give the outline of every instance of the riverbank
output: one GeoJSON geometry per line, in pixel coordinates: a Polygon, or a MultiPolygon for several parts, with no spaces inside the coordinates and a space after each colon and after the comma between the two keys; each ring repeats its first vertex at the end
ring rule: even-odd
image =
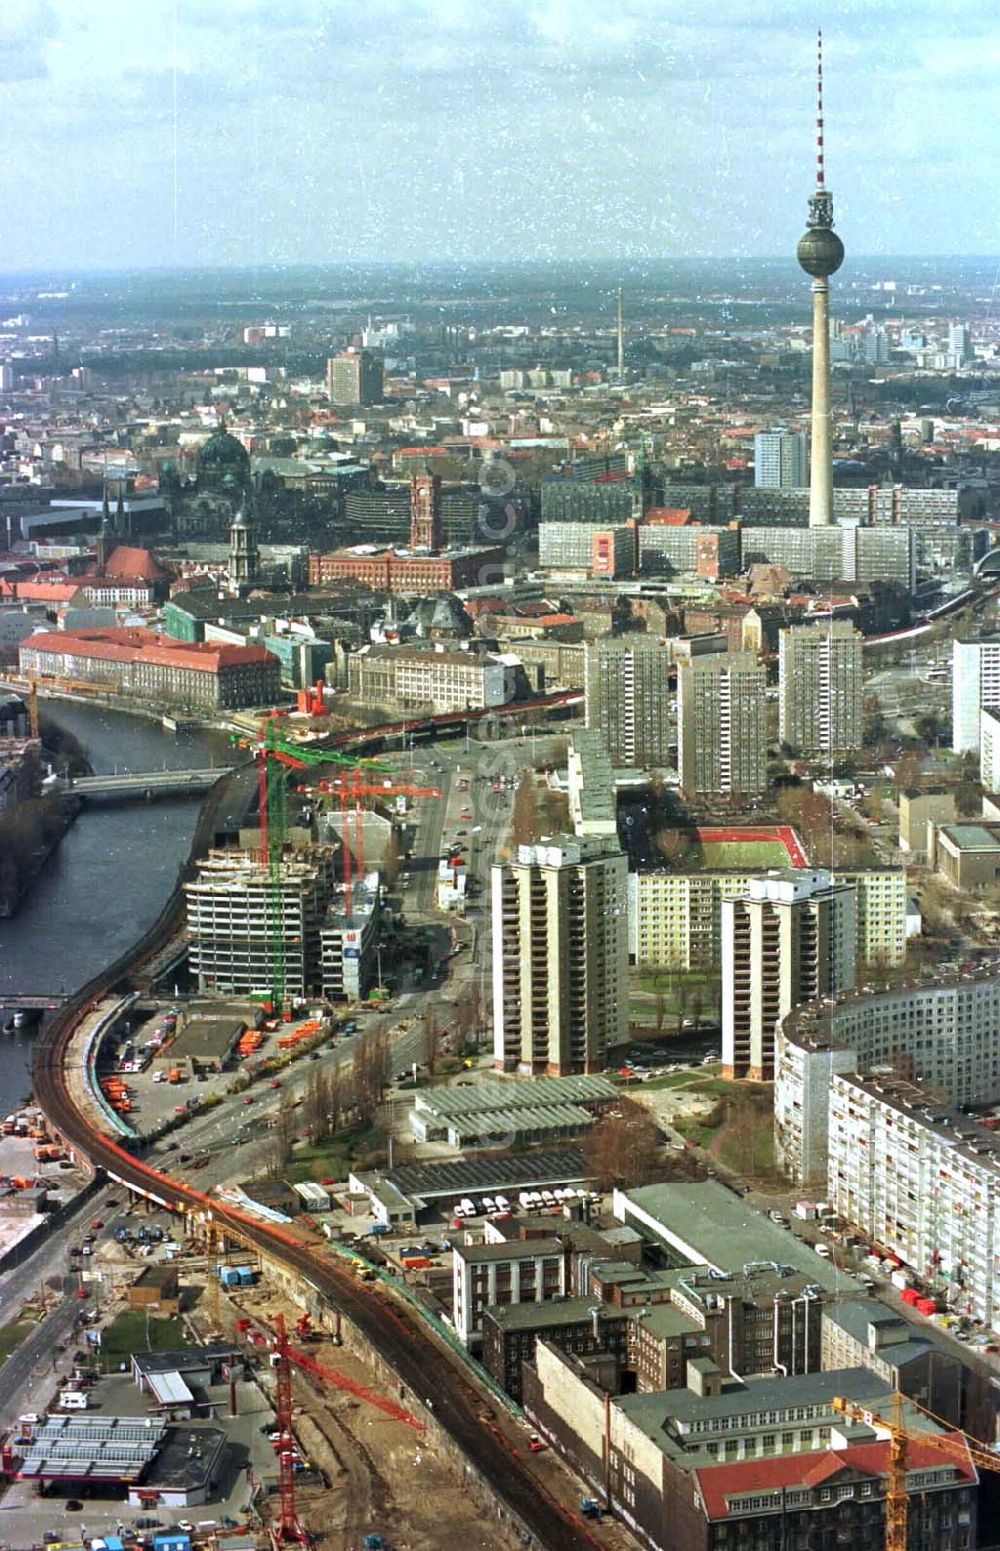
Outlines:
{"type": "Polygon", "coordinates": [[[32,799],[20,804],[0,820],[0,919],[9,920],[17,914],[46,865],[81,811],[81,800],[70,794],[56,794],[51,797],[32,799]]]}

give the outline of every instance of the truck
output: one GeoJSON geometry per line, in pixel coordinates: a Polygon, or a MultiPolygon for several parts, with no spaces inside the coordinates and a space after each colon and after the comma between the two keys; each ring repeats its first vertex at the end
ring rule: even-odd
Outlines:
{"type": "Polygon", "coordinates": [[[88,1398],[85,1392],[78,1390],[62,1390],[59,1396],[59,1408],[65,1410],[86,1410],[88,1405],[88,1398]]]}

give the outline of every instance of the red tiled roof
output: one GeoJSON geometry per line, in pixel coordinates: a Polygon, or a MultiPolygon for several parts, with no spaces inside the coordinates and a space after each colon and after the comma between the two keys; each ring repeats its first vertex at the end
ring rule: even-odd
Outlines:
{"type": "Polygon", "coordinates": [[[110,580],[158,580],[165,574],[153,555],[149,550],[137,547],[119,545],[114,548],[109,556],[103,571],[103,576],[110,580]]]}
{"type": "Polygon", "coordinates": [[[649,507],[644,514],[644,521],[650,525],[659,526],[688,525],[691,521],[691,509],[680,507],[649,507]]]}
{"type": "Polygon", "coordinates": [[[71,581],[58,580],[46,581],[32,579],[16,582],[16,597],[22,601],[49,602],[56,603],[69,602],[79,593],[81,584],[79,580],[71,581]]]}
{"type": "Polygon", "coordinates": [[[578,623],[577,618],[574,614],[562,612],[532,616],[530,623],[536,626],[547,628],[578,623]]]}
{"type": "Polygon", "coordinates": [[[261,646],[241,646],[224,643],[189,643],[162,636],[159,632],[137,627],[123,627],[77,631],[39,632],[21,641],[21,646],[59,654],[69,654],[123,662],[140,659],[160,665],[216,673],[226,668],[267,662],[273,655],[261,646]]]}
{"type": "MultiPolygon", "coordinates": [[[[708,1519],[723,1519],[730,1515],[726,1499],[750,1493],[800,1486],[818,1486],[845,1470],[855,1470],[874,1477],[887,1476],[889,1460],[889,1444],[886,1439],[843,1449],[797,1454],[704,1467],[695,1472],[708,1519]]],[[[975,1470],[967,1453],[963,1459],[961,1434],[949,1434],[947,1449],[911,1440],[907,1452],[910,1471],[951,1464],[965,1480],[975,1480],[975,1470]]]]}

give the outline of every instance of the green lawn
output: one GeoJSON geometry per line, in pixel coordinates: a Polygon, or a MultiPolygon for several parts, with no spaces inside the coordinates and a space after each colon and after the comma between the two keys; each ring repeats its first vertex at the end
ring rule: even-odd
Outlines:
{"type": "Polygon", "coordinates": [[[710,1097],[731,1097],[733,1092],[732,1084],[724,1082],[720,1079],[706,1077],[703,1072],[692,1070],[669,1074],[643,1082],[641,1087],[653,1090],[666,1089],[679,1089],[710,1097]]]}
{"type": "Polygon", "coordinates": [[[764,870],[789,866],[788,852],[782,842],[767,840],[742,841],[703,842],[699,848],[701,866],[707,870],[728,868],[733,869],[764,870]]]}
{"type": "Polygon", "coordinates": [[[147,1315],[137,1312],[122,1312],[103,1333],[100,1354],[105,1364],[116,1365],[122,1361],[129,1361],[134,1351],[160,1351],[177,1349],[191,1344],[180,1319],[147,1315]]]}
{"type": "Polygon", "coordinates": [[[295,1148],[284,1176],[292,1183],[311,1181],[317,1182],[327,1178],[343,1180],[346,1176],[353,1154],[351,1139],[347,1137],[341,1137],[329,1143],[316,1146],[308,1144],[295,1148]]]}
{"type": "Polygon", "coordinates": [[[767,1179],[775,1175],[774,1140],[774,1128],[773,1117],[770,1113],[764,1112],[752,1121],[737,1127],[727,1127],[719,1137],[717,1152],[722,1163],[747,1178],[767,1179]]]}
{"type": "Polygon", "coordinates": [[[0,1327],[0,1361],[5,1361],[20,1345],[35,1328],[37,1321],[30,1319],[19,1318],[0,1327]]]}
{"type": "Polygon", "coordinates": [[[307,1143],[295,1146],[292,1157],[284,1175],[292,1184],[310,1180],[319,1182],[325,1179],[345,1180],[351,1167],[371,1158],[372,1154],[385,1147],[384,1137],[372,1126],[343,1131],[330,1141],[317,1145],[307,1143]]]}

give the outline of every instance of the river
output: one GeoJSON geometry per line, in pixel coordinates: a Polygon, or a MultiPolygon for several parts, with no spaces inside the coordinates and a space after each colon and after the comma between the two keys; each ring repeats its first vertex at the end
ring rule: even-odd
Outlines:
{"type": "MultiPolygon", "coordinates": [[[[157,917],[187,856],[198,815],[200,798],[179,799],[85,808],[48,861],[14,919],[0,920],[0,1005],[6,994],[69,993],[126,950],[157,917]]],[[[51,700],[43,705],[47,718],[77,737],[95,774],[206,766],[231,762],[233,753],[224,734],[209,730],[172,734],[154,722],[97,707],[51,700]]],[[[29,1090],[33,1036],[0,1036],[0,1115],[21,1102],[29,1090]]]]}

